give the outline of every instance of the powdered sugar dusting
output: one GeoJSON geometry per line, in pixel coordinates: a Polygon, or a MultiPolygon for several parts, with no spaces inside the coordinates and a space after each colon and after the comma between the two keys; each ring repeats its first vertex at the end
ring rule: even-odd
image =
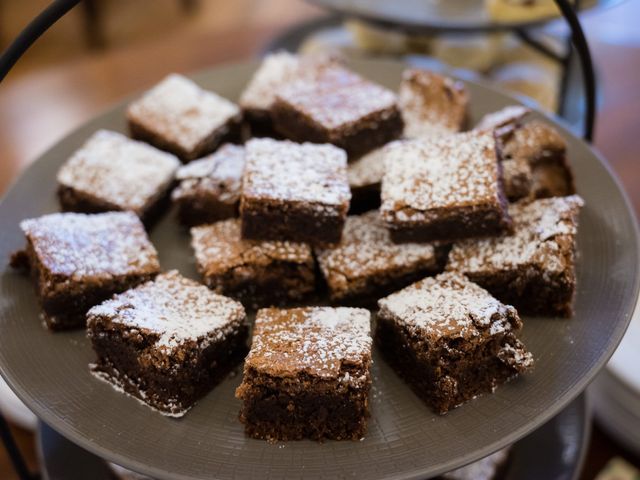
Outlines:
{"type": "Polygon", "coordinates": [[[386,221],[408,221],[425,219],[429,210],[486,203],[499,203],[498,169],[495,139],[491,133],[466,132],[436,138],[399,141],[390,144],[384,151],[385,172],[382,183],[382,199],[381,214],[386,221]]]}
{"type": "Polygon", "coordinates": [[[363,187],[380,183],[384,174],[384,152],[385,146],[372,151],[356,160],[349,163],[347,169],[349,185],[353,188],[363,187]]]}
{"type": "Polygon", "coordinates": [[[134,210],[139,216],[149,203],[163,194],[170,184],[179,165],[177,158],[142,142],[134,141],[119,133],[100,129],[64,164],[58,173],[57,180],[61,185],[92,196],[123,210],[134,210]]]}
{"type": "Polygon", "coordinates": [[[127,112],[128,118],[166,140],[176,144],[188,151],[194,149],[209,136],[239,114],[240,110],[235,104],[211,91],[204,90],[187,78],[177,74],[171,74],[150,90],[141,98],[130,105],[127,112]]]}
{"type": "Polygon", "coordinates": [[[321,206],[342,206],[348,203],[351,197],[347,177],[347,157],[344,151],[332,145],[307,143],[299,144],[288,141],[279,141],[265,138],[248,141],[246,148],[246,165],[243,180],[243,197],[252,198],[308,202],[321,206]]]}
{"type": "MultiPolygon", "coordinates": [[[[338,376],[342,365],[352,365],[367,368],[370,361],[372,342],[370,335],[370,312],[365,309],[355,308],[308,307],[285,310],[277,309],[262,309],[257,314],[252,347],[245,364],[245,368],[254,368],[263,373],[276,376],[294,376],[302,372],[316,376],[334,378],[338,376]]],[[[364,386],[369,379],[352,376],[343,380],[355,386],[364,386]]]]}
{"type": "Polygon", "coordinates": [[[532,164],[549,159],[564,155],[566,148],[566,143],[556,129],[545,123],[538,121],[533,121],[528,123],[521,128],[517,129],[509,140],[505,142],[504,149],[505,156],[512,158],[519,158],[532,164]]]}
{"type": "Polygon", "coordinates": [[[130,212],[111,212],[91,215],[72,213],[56,213],[22,221],[20,227],[32,244],[38,258],[52,274],[65,276],[75,280],[80,280],[88,277],[97,278],[110,278],[115,275],[125,275],[135,273],[153,273],[159,270],[158,254],[149,240],[142,224],[137,216],[130,212]]]}
{"type": "Polygon", "coordinates": [[[520,105],[510,105],[498,111],[487,114],[478,122],[474,129],[478,131],[490,131],[515,124],[524,118],[530,111],[528,108],[520,105]]]}
{"type": "Polygon", "coordinates": [[[225,335],[227,330],[245,318],[245,311],[240,303],[229,298],[214,293],[204,286],[182,276],[175,270],[158,276],[155,280],[144,284],[116,296],[91,309],[87,314],[88,324],[99,321],[101,317],[107,317],[113,323],[118,323],[130,328],[142,329],[158,335],[156,347],[164,347],[170,350],[188,341],[213,340],[225,335]]]}
{"type": "Polygon", "coordinates": [[[514,233],[507,236],[463,241],[455,244],[450,253],[447,269],[470,273],[517,268],[529,265],[536,265],[550,272],[557,272],[571,267],[565,258],[572,250],[577,228],[577,216],[584,202],[578,195],[566,197],[557,197],[517,203],[510,206],[509,212],[513,219],[514,233]],[[562,240],[568,236],[570,241],[562,240]]]}

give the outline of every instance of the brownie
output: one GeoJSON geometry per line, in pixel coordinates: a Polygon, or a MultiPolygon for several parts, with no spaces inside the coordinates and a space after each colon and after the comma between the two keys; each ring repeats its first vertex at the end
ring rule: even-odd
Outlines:
{"type": "Polygon", "coordinates": [[[188,226],[210,223],[229,218],[238,216],[238,212],[245,153],[244,147],[230,144],[226,144],[213,154],[192,162],[178,169],[176,177],[179,183],[172,195],[172,200],[177,209],[178,218],[181,224],[188,226]]]}
{"type": "Polygon", "coordinates": [[[202,397],[224,378],[227,373],[240,362],[247,351],[248,330],[245,311],[240,303],[212,292],[203,285],[183,277],[175,270],[157,276],[155,280],[145,283],[118,295],[92,308],[87,314],[88,337],[97,356],[96,363],[90,366],[92,373],[166,416],[181,417],[202,397]]]}
{"type": "Polygon", "coordinates": [[[496,149],[496,140],[492,132],[472,132],[396,142],[385,149],[385,172],[382,183],[382,193],[381,215],[391,232],[392,241],[399,242],[443,241],[469,237],[496,235],[509,230],[511,224],[507,211],[507,205],[502,186],[501,169],[496,149]]]}
{"type": "Polygon", "coordinates": [[[442,414],[483,393],[492,393],[496,387],[532,367],[533,358],[518,338],[522,323],[514,307],[500,303],[485,290],[458,273],[449,272],[424,279],[380,300],[375,339],[385,359],[425,403],[437,413],[442,414]]]}
{"type": "Polygon", "coordinates": [[[349,213],[354,214],[361,213],[370,210],[379,208],[380,204],[380,191],[382,178],[384,174],[384,151],[385,147],[383,146],[368,153],[349,163],[347,167],[347,174],[352,197],[349,210],[349,213]]]}
{"type": "Polygon", "coordinates": [[[150,242],[139,218],[133,212],[111,212],[91,215],[76,213],[56,213],[22,221],[20,226],[26,237],[27,243],[25,250],[14,253],[11,259],[11,265],[16,268],[30,270],[46,325],[53,330],[85,327],[85,315],[88,309],[109,297],[153,278],[160,270],[157,252],[150,242]]]}
{"type": "Polygon", "coordinates": [[[504,159],[501,164],[503,177],[503,186],[504,192],[509,201],[513,202],[523,198],[529,197],[532,191],[533,185],[533,173],[529,162],[525,159],[520,157],[504,159]]]}
{"type": "Polygon", "coordinates": [[[328,286],[330,299],[334,302],[360,301],[363,305],[374,304],[382,296],[399,289],[427,275],[442,271],[447,256],[444,247],[423,243],[394,244],[390,239],[389,232],[380,218],[378,211],[371,211],[362,215],[347,217],[341,242],[334,247],[314,249],[320,268],[328,286]]]}
{"type": "Polygon", "coordinates": [[[257,314],[251,349],[245,361],[243,379],[235,394],[243,403],[239,417],[250,437],[274,441],[309,439],[359,440],[366,434],[366,423],[369,411],[368,404],[371,381],[370,369],[371,359],[370,312],[366,309],[318,307],[289,309],[261,309],[257,314]]]}
{"type": "Polygon", "coordinates": [[[95,213],[110,211],[134,211],[147,225],[156,219],[167,205],[167,199],[179,162],[176,157],[146,144],[131,139],[119,133],[100,129],[90,137],[83,146],[72,155],[63,165],[57,175],[59,200],[64,211],[95,213]]]}
{"type": "Polygon", "coordinates": [[[259,240],[286,240],[316,244],[335,243],[339,241],[349,205],[350,197],[346,166],[346,155],[343,150],[328,144],[322,145],[307,143],[301,144],[270,139],[253,139],[246,145],[246,161],[240,205],[243,238],[259,240]]]}
{"type": "Polygon", "coordinates": [[[404,70],[398,94],[398,101],[404,122],[404,137],[409,138],[418,138],[459,132],[464,127],[469,99],[469,94],[463,83],[448,77],[424,70],[413,68],[404,70]]]}
{"type": "Polygon", "coordinates": [[[306,55],[302,56],[282,51],[265,55],[259,67],[253,75],[250,81],[240,96],[239,104],[243,111],[245,119],[249,122],[253,136],[264,136],[273,137],[277,135],[273,127],[271,112],[277,91],[285,85],[296,80],[313,79],[319,71],[327,67],[338,63],[337,59],[329,55],[306,55]]]}
{"type": "Polygon", "coordinates": [[[286,138],[300,142],[331,143],[347,151],[350,157],[360,156],[397,138],[402,134],[403,124],[395,93],[381,86],[371,82],[344,68],[336,66],[319,71],[314,79],[302,79],[286,85],[278,90],[272,112],[275,129],[286,138]]]}
{"type": "Polygon", "coordinates": [[[127,110],[127,118],[132,137],[146,142],[174,154],[186,162],[196,159],[212,152],[224,142],[240,140],[241,134],[241,113],[239,107],[213,92],[200,88],[196,83],[178,74],[171,74],[137,100],[130,104],[127,110]]]}
{"type": "Polygon", "coordinates": [[[582,198],[575,196],[570,196],[519,202],[510,206],[509,211],[514,223],[514,233],[499,237],[464,241],[454,244],[449,256],[447,270],[458,271],[485,288],[502,301],[514,305],[521,313],[569,317],[572,313],[572,302],[576,282],[575,271],[576,239],[579,211],[583,204],[582,198]]]}
{"type": "Polygon", "coordinates": [[[315,291],[315,264],[310,246],[305,244],[282,241],[267,241],[245,240],[241,239],[241,227],[238,219],[230,219],[224,221],[192,228],[192,246],[195,252],[196,264],[205,284],[217,292],[236,298],[251,307],[279,305],[291,301],[300,301],[315,291]]]}
{"type": "Polygon", "coordinates": [[[529,109],[520,105],[510,105],[498,111],[484,115],[474,128],[477,131],[495,131],[499,138],[507,137],[512,134],[514,130],[520,127],[524,118],[530,113],[529,109]]]}

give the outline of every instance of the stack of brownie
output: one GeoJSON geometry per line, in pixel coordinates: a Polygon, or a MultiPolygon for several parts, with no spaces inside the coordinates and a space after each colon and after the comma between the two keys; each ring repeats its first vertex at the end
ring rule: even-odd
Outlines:
{"type": "Polygon", "coordinates": [[[544,122],[526,120],[528,109],[515,106],[487,115],[471,131],[465,131],[469,94],[462,83],[424,70],[410,69],[404,73],[398,94],[359,76],[336,59],[276,53],[265,58],[236,105],[181,76],[172,74],[128,107],[131,138],[116,132],[97,131],[63,166],[58,175],[60,204],[65,212],[22,222],[28,246],[12,258],[12,265],[31,270],[47,325],[54,330],[85,327],[98,358],[91,372],[165,415],[182,416],[249,352],[237,396],[243,402],[240,417],[249,436],[270,440],[362,438],[366,430],[373,339],[386,360],[436,413],[444,413],[532,368],[533,358],[519,338],[524,323],[519,314],[571,316],[574,290],[577,224],[582,200],[576,196],[564,140],[544,122]],[[173,271],[163,273],[146,231],[162,213],[171,198],[180,224],[188,228],[202,284],[173,271]],[[257,310],[250,350],[247,310],[257,310]],[[377,322],[372,336],[370,316],[377,302],[377,322]]]}

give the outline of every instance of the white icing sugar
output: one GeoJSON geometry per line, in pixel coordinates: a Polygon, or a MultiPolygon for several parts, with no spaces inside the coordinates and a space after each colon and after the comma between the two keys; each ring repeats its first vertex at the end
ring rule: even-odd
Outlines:
{"type": "Polygon", "coordinates": [[[577,230],[577,217],[580,209],[584,204],[583,200],[577,195],[566,197],[557,197],[513,204],[509,208],[509,213],[513,220],[514,234],[500,237],[468,240],[456,243],[450,253],[447,269],[469,273],[518,268],[530,265],[536,265],[550,272],[557,272],[567,268],[572,268],[565,259],[568,250],[556,241],[558,236],[570,236],[573,243],[577,230]]]}
{"type": "Polygon", "coordinates": [[[236,324],[245,320],[245,311],[240,303],[224,296],[216,294],[203,285],[183,277],[175,270],[160,275],[154,280],[115,296],[90,310],[87,315],[89,326],[93,322],[100,321],[100,317],[106,317],[113,323],[121,324],[131,329],[142,329],[159,335],[155,346],[171,349],[178,347],[186,341],[211,341],[222,337],[236,324]]]}
{"type": "Polygon", "coordinates": [[[195,149],[199,144],[234,117],[239,116],[240,110],[236,105],[213,92],[202,89],[197,84],[185,77],[177,74],[171,74],[128,107],[127,114],[128,118],[143,126],[150,131],[166,140],[176,144],[188,151],[195,149]]]}
{"type": "Polygon", "coordinates": [[[279,86],[290,80],[300,74],[300,59],[297,55],[282,51],[267,55],[241,95],[239,103],[243,108],[260,109],[269,109],[275,98],[275,94],[279,86]]]}
{"type": "Polygon", "coordinates": [[[309,202],[318,206],[341,206],[349,202],[351,197],[347,177],[347,157],[344,151],[332,145],[307,143],[299,144],[288,141],[279,141],[265,138],[250,140],[246,146],[246,165],[243,180],[243,197],[291,201],[309,202]]]}
{"type": "Polygon", "coordinates": [[[158,271],[159,267],[157,252],[149,240],[142,224],[137,216],[130,212],[112,212],[99,214],[56,213],[21,222],[20,227],[32,244],[38,258],[53,274],[66,276],[79,281],[86,277],[110,278],[114,275],[124,275],[138,272],[145,273],[158,271]]]}
{"type": "Polygon", "coordinates": [[[57,180],[61,185],[97,198],[123,210],[133,210],[140,216],[149,203],[163,194],[171,182],[180,163],[177,158],[142,142],[134,141],[119,133],[100,129],[90,137],[87,141],[62,167],[58,173],[57,180]]]}
{"type": "Polygon", "coordinates": [[[349,163],[347,168],[348,180],[351,188],[363,187],[380,183],[384,174],[384,151],[385,147],[381,147],[349,163]]]}
{"type": "Polygon", "coordinates": [[[478,131],[492,131],[495,129],[507,126],[518,122],[526,116],[531,111],[527,108],[520,105],[510,105],[498,111],[487,114],[483,116],[474,129],[478,131]]]}

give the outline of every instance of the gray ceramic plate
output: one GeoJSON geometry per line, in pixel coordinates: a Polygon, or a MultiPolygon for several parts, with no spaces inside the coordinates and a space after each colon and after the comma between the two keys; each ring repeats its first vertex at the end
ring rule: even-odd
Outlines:
{"type": "MultiPolygon", "coordinates": [[[[307,0],[311,3],[348,17],[358,18],[372,23],[416,33],[426,33],[430,31],[485,31],[529,28],[542,25],[559,17],[540,18],[532,21],[514,22],[497,22],[490,17],[485,9],[483,0],[402,0],[398,1],[378,0],[307,0]]],[[[615,5],[624,0],[581,0],[581,10],[608,8],[615,5]]]]}
{"type": "MultiPolygon", "coordinates": [[[[574,319],[527,318],[523,338],[537,359],[536,371],[441,417],[430,412],[375,354],[372,412],[367,437],[361,442],[327,442],[322,444],[306,441],[277,445],[246,438],[237,419],[239,405],[232,395],[241,378],[230,377],[206,397],[182,420],[167,419],[94,379],[86,366],[94,357],[83,331],[53,334],[43,329],[29,279],[2,266],[0,276],[0,372],[22,400],[49,425],[85,449],[118,464],[160,478],[275,478],[284,476],[326,478],[358,476],[369,478],[423,478],[450,470],[484,456],[523,437],[553,417],[576,397],[604,364],[619,342],[631,317],[639,286],[638,232],[628,202],[605,162],[591,149],[560,126],[569,143],[569,153],[576,168],[576,183],[587,204],[581,216],[576,314],[574,319]]],[[[88,123],[56,145],[26,171],[0,204],[0,259],[24,245],[18,226],[19,220],[57,210],[54,176],[61,163],[98,127],[125,130],[122,105],[88,123]]],[[[186,233],[178,228],[171,213],[154,230],[151,236],[160,253],[163,268],[179,268],[185,275],[196,276],[186,233]]],[[[219,68],[194,77],[200,84],[235,99],[257,65],[250,63],[219,68]]],[[[472,96],[471,120],[516,101],[484,85],[469,83],[472,96]]],[[[366,61],[353,63],[354,70],[396,89],[403,66],[399,62],[366,61]]]]}
{"type": "MultiPolygon", "coordinates": [[[[585,394],[581,395],[559,414],[534,432],[515,444],[510,451],[507,467],[501,480],[574,480],[578,478],[590,435],[590,417],[585,394]]],[[[40,424],[38,430],[37,449],[43,480],[113,480],[113,475],[108,465],[100,458],[82,449],[62,436],[45,424],[40,424]]]]}

